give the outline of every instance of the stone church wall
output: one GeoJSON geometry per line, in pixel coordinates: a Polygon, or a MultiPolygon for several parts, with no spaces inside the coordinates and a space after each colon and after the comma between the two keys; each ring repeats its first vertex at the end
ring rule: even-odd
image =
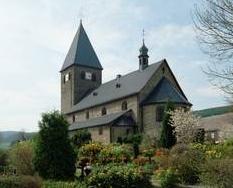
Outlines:
{"type": "Polygon", "coordinates": [[[158,138],[160,134],[161,124],[161,122],[157,122],[156,119],[156,107],[157,109],[158,105],[146,105],[148,106],[143,106],[143,126],[145,134],[147,134],[149,136],[154,138],[154,137],[158,138]]]}
{"type": "Polygon", "coordinates": [[[112,134],[111,133],[112,138],[112,142],[116,142],[118,138],[119,137],[123,138],[122,139],[128,135],[129,134],[133,134],[133,128],[131,127],[113,127],[111,128],[112,134]]]}
{"type": "Polygon", "coordinates": [[[88,127],[88,131],[92,134],[91,135],[92,140],[97,141],[104,143],[110,143],[110,127],[108,126],[104,126],[102,127],[103,129],[102,134],[99,134],[99,128],[101,127],[89,128],[88,127]]]}
{"type": "MultiPolygon", "coordinates": [[[[98,117],[102,116],[101,111],[104,106],[107,110],[107,114],[110,114],[120,112],[122,111],[121,106],[122,106],[122,102],[127,101],[127,103],[128,109],[132,109],[135,115],[136,121],[137,123],[138,106],[137,99],[137,95],[133,96],[122,99],[108,103],[104,105],[93,107],[89,109],[74,113],[75,115],[75,120],[78,122],[86,121],[86,112],[89,111],[89,119],[98,117]]],[[[73,116],[72,114],[68,116],[68,120],[71,124],[72,122],[73,116]]]]}

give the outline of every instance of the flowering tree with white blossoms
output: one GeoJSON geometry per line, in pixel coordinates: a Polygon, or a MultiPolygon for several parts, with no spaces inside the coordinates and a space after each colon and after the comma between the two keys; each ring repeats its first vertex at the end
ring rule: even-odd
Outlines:
{"type": "Polygon", "coordinates": [[[174,131],[178,142],[187,143],[193,142],[194,138],[196,135],[199,123],[199,120],[200,118],[194,115],[192,111],[184,111],[186,110],[182,108],[178,108],[173,111],[168,112],[171,116],[170,122],[172,127],[174,127],[174,131]]]}

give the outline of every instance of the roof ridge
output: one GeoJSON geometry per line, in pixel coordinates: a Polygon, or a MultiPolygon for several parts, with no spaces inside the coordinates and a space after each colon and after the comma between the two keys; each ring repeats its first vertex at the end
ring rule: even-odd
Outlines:
{"type": "Polygon", "coordinates": [[[120,78],[121,86],[118,88],[115,83],[117,81],[114,79],[109,81],[102,84],[88,95],[83,98],[78,104],[74,105],[68,114],[73,112],[78,111],[89,108],[91,107],[105,104],[111,101],[137,94],[139,92],[140,92],[143,87],[157,70],[164,61],[164,59],[152,64],[142,71],[137,70],[129,73],[125,75],[120,78]]]}
{"type": "MultiPolygon", "coordinates": [[[[137,72],[142,72],[143,74],[143,71],[138,70],[134,70],[134,71],[127,73],[123,75],[121,75],[121,78],[124,77],[128,76],[137,72]]],[[[99,87],[92,91],[98,90],[97,89],[103,85],[104,85],[113,81],[115,81],[115,79],[112,79],[108,81],[101,84],[99,87]]],[[[163,62],[163,60],[161,60],[159,61],[151,64],[146,68],[152,67],[150,66],[155,65],[163,62]]]]}

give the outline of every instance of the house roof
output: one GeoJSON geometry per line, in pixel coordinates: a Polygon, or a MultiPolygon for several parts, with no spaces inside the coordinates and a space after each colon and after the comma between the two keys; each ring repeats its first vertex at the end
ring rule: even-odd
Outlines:
{"type": "Polygon", "coordinates": [[[67,55],[66,57],[63,65],[61,71],[63,71],[69,67],[73,65],[78,65],[90,67],[98,69],[103,69],[94,50],[86,33],[83,27],[82,23],[81,21],[77,32],[74,38],[67,55]]]}
{"type": "Polygon", "coordinates": [[[124,115],[131,112],[131,110],[127,110],[129,111],[123,111],[116,113],[114,113],[106,115],[99,117],[94,118],[84,121],[80,122],[76,122],[70,125],[69,127],[69,131],[73,131],[79,129],[87,128],[91,128],[105,125],[109,124],[117,120],[123,116],[124,115]]]}
{"type": "Polygon", "coordinates": [[[142,104],[147,105],[147,104],[158,103],[165,103],[168,101],[170,101],[176,103],[186,104],[191,105],[188,101],[173,85],[166,77],[162,77],[158,84],[149,95],[142,104]]]}
{"type": "Polygon", "coordinates": [[[69,113],[70,113],[81,110],[91,107],[103,104],[114,100],[132,95],[137,93],[141,91],[141,90],[146,84],[152,76],[158,69],[161,64],[166,62],[166,60],[165,59],[150,65],[145,69],[142,71],[138,70],[125,75],[120,77],[119,81],[120,85],[120,87],[116,87],[116,79],[112,80],[101,85],[91,93],[80,101],[78,104],[74,105],[69,113]]]}

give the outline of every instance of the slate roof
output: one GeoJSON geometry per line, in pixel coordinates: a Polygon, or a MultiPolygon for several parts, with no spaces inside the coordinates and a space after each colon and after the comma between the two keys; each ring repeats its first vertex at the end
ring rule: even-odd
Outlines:
{"type": "Polygon", "coordinates": [[[166,77],[162,77],[158,84],[153,90],[142,104],[147,105],[145,104],[160,103],[166,103],[168,100],[175,103],[178,103],[192,105],[188,101],[173,85],[166,77]]]}
{"type": "Polygon", "coordinates": [[[81,100],[78,104],[74,105],[69,113],[85,109],[91,107],[103,104],[107,102],[129,96],[137,93],[141,91],[141,90],[146,84],[152,76],[158,69],[161,64],[166,62],[166,60],[165,59],[150,65],[145,69],[142,71],[138,70],[125,75],[120,77],[120,87],[116,88],[116,79],[112,80],[101,85],[90,94],[81,100]],[[94,95],[95,92],[98,95],[94,95]]]}
{"type": "Polygon", "coordinates": [[[69,126],[69,131],[78,130],[76,129],[90,128],[100,126],[106,125],[116,120],[121,117],[125,114],[129,112],[130,112],[130,110],[128,111],[123,111],[116,113],[114,113],[110,114],[95,118],[87,120],[82,122],[78,122],[74,123],[69,126]]]}
{"type": "Polygon", "coordinates": [[[94,68],[99,69],[103,69],[93,48],[85,31],[83,27],[82,23],[81,21],[77,32],[74,38],[67,55],[66,57],[63,65],[61,71],[63,71],[69,67],[75,64],[76,65],[80,65],[94,68]]]}

